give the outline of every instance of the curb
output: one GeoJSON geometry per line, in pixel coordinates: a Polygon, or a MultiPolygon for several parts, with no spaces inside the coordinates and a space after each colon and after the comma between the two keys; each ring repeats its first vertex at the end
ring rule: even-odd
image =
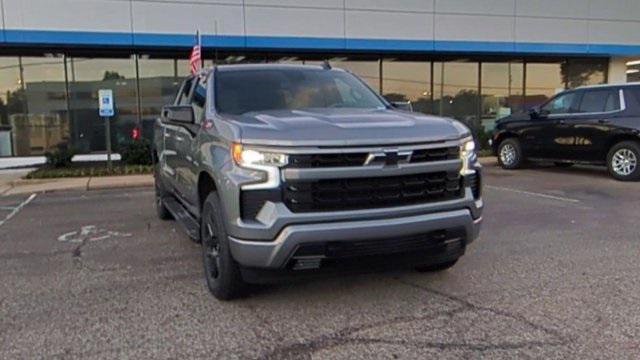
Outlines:
{"type": "Polygon", "coordinates": [[[47,193],[63,191],[86,191],[133,188],[141,188],[153,186],[153,175],[124,175],[126,176],[105,177],[67,178],[24,180],[18,180],[8,184],[7,188],[0,189],[0,196],[5,196],[30,193],[47,193]]]}

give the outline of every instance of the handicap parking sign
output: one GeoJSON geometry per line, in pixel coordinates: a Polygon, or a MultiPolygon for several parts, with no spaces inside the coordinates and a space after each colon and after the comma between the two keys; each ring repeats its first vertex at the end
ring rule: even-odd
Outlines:
{"type": "Polygon", "coordinates": [[[104,117],[110,117],[114,116],[113,93],[111,89],[100,89],[98,93],[99,103],[99,116],[104,117]]]}

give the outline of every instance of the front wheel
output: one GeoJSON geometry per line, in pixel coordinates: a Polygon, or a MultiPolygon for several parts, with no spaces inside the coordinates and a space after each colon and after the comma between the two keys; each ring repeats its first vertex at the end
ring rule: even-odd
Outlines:
{"type": "Polygon", "coordinates": [[[610,173],[615,179],[623,181],[636,181],[640,180],[640,143],[633,141],[623,141],[613,146],[609,152],[607,158],[608,169],[610,173]]]}
{"type": "Polygon", "coordinates": [[[208,195],[204,203],[201,215],[201,234],[202,252],[206,283],[211,294],[219,300],[231,300],[243,296],[245,291],[246,285],[242,279],[239,266],[232,257],[220,204],[217,194],[213,192],[208,195]]]}
{"type": "Polygon", "coordinates": [[[522,167],[525,161],[522,152],[520,142],[517,138],[507,138],[501,142],[498,148],[498,162],[501,167],[508,170],[517,169],[522,167]]]}

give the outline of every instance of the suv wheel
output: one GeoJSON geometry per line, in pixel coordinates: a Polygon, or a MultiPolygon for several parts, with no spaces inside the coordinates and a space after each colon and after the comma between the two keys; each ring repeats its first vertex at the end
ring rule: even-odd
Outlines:
{"type": "Polygon", "coordinates": [[[515,138],[508,138],[501,142],[498,148],[498,162],[501,167],[508,170],[515,169],[522,167],[524,161],[519,140],[515,138]]]}
{"type": "Polygon", "coordinates": [[[221,207],[216,193],[210,193],[205,200],[201,216],[201,229],[202,251],[206,283],[210,292],[219,300],[230,300],[240,297],[244,294],[245,284],[242,279],[239,266],[232,257],[222,214],[220,212],[221,207]]]}
{"type": "Polygon", "coordinates": [[[456,259],[447,262],[433,265],[421,266],[416,267],[415,270],[419,272],[432,272],[443,271],[448,269],[454,266],[458,261],[458,259],[456,259]]]}
{"type": "Polygon", "coordinates": [[[174,219],[172,215],[169,211],[164,203],[164,199],[167,195],[161,183],[157,169],[158,165],[157,164],[154,176],[155,190],[155,200],[157,215],[159,219],[164,220],[169,220],[174,219]]]}
{"type": "Polygon", "coordinates": [[[610,173],[615,179],[623,181],[636,181],[640,180],[640,143],[633,141],[623,141],[613,146],[609,152],[607,158],[608,168],[610,173]]]}

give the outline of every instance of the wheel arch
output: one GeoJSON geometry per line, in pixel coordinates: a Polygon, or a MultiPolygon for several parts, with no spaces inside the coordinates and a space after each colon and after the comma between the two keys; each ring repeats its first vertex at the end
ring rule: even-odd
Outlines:
{"type": "Polygon", "coordinates": [[[216,183],[213,176],[209,173],[205,171],[201,171],[198,177],[198,181],[197,185],[198,191],[198,203],[199,209],[201,209],[209,193],[217,191],[216,183]]]}
{"type": "Polygon", "coordinates": [[[603,159],[607,162],[607,157],[612,147],[621,142],[626,141],[632,141],[636,142],[640,144],[640,134],[625,133],[617,134],[610,139],[608,141],[605,146],[604,150],[604,154],[601,154],[603,159]]]}
{"type": "Polygon", "coordinates": [[[492,145],[494,155],[497,155],[498,150],[500,143],[509,138],[519,138],[518,134],[508,131],[498,133],[493,142],[493,147],[492,145]]]}

